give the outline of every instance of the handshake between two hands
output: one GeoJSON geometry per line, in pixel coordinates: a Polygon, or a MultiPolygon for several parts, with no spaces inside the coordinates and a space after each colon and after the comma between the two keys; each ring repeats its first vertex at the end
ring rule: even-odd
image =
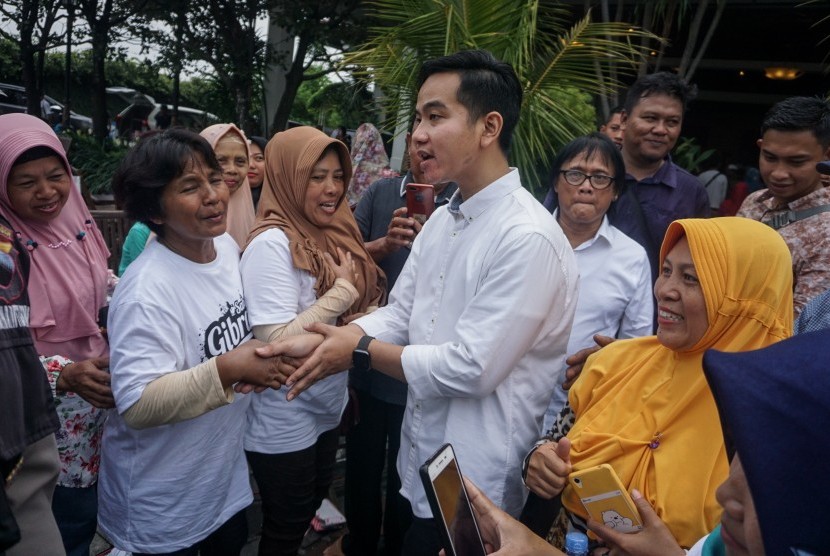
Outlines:
{"type": "Polygon", "coordinates": [[[351,358],[352,352],[361,335],[360,329],[356,327],[337,327],[315,322],[306,328],[308,334],[291,336],[271,343],[265,343],[254,340],[247,343],[248,348],[242,356],[250,357],[252,350],[255,357],[259,359],[254,366],[260,368],[259,372],[255,371],[253,376],[244,376],[234,384],[234,391],[240,393],[261,392],[268,388],[278,389],[283,385],[289,388],[286,397],[290,401],[317,382],[335,373],[344,371],[351,367],[351,358]]]}

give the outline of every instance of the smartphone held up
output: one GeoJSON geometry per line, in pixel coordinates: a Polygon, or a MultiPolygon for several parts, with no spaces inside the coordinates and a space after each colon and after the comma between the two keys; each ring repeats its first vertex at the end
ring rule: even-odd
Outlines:
{"type": "Polygon", "coordinates": [[[423,225],[435,209],[435,202],[434,187],[428,184],[408,183],[405,188],[406,192],[406,199],[407,215],[416,220],[423,225]]]}
{"type": "Polygon", "coordinates": [[[420,467],[420,474],[435,521],[441,531],[447,556],[485,556],[485,550],[476,519],[451,445],[446,443],[420,467]]]}

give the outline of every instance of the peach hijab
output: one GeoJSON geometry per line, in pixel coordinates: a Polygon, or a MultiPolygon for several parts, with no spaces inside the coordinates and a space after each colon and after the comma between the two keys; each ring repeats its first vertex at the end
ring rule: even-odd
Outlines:
{"type": "Polygon", "coordinates": [[[321,228],[309,221],[303,209],[306,190],[314,167],[328,147],[334,145],[344,172],[345,191],[352,174],[351,160],[346,145],[312,127],[300,126],[278,133],[267,143],[265,151],[265,177],[255,227],[251,230],[248,243],[259,234],[273,227],[281,228],[289,240],[289,246],[295,268],[304,270],[316,277],[315,291],[318,298],[333,286],[336,277],[323,258],[323,253],[328,252],[337,260],[336,250],[337,246],[352,254],[358,276],[357,289],[361,296],[343,316],[365,312],[369,307],[378,306],[385,298],[386,278],[365,249],[361,234],[343,193],[338,201],[335,217],[331,225],[321,228]]]}
{"type": "MultiPolygon", "coordinates": [[[[255,215],[253,207],[253,201],[246,171],[243,175],[243,181],[229,199],[227,217],[227,231],[236,241],[240,248],[244,246],[249,233],[255,222],[255,215]]],[[[229,134],[234,134],[238,136],[245,147],[247,155],[250,159],[249,143],[244,133],[233,124],[215,124],[204,129],[200,133],[210,144],[214,151],[222,138],[229,134]]]]}
{"type": "MultiPolygon", "coordinates": [[[[637,488],[655,508],[681,545],[688,547],[717,526],[721,511],[713,494],[729,473],[718,410],[702,369],[703,352],[711,348],[730,353],[758,349],[787,338],[792,334],[793,314],[791,256],[781,236],[766,225],[744,218],[725,218],[677,220],[669,226],[660,253],[661,262],[681,237],[686,236],[704,296],[709,326],[703,337],[690,349],[676,352],[660,344],[655,336],[617,341],[588,359],[583,374],[569,392],[569,402],[577,418],[568,436],[572,443],[571,460],[574,471],[605,463],[611,464],[627,489],[637,488]]],[[[585,516],[577,493],[569,486],[563,492],[563,503],[570,512],[585,516]]]]}

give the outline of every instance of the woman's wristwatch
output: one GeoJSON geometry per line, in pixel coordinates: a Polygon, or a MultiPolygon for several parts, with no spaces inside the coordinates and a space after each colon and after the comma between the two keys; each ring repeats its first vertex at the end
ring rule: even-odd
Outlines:
{"type": "Polygon", "coordinates": [[[521,471],[522,481],[527,489],[526,479],[530,460],[532,456],[538,448],[542,445],[546,443],[551,442],[551,440],[547,438],[544,438],[537,441],[529,452],[528,452],[523,461],[521,471]]]}

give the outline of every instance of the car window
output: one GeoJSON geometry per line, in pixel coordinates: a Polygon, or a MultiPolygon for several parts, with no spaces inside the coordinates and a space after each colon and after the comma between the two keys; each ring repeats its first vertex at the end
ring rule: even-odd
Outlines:
{"type": "Polygon", "coordinates": [[[26,97],[25,92],[22,92],[15,89],[14,88],[2,87],[4,94],[5,92],[6,97],[0,97],[0,102],[7,104],[20,106],[25,107],[26,105],[26,97]]]}

